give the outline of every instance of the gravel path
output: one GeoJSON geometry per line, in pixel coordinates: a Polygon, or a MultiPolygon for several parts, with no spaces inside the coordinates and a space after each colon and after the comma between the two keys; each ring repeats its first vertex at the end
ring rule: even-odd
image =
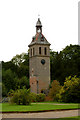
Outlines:
{"type": "Polygon", "coordinates": [[[2,118],[60,118],[67,117],[78,116],[79,112],[79,110],[67,110],[63,111],[55,111],[47,112],[33,113],[4,113],[2,114],[2,118]]]}

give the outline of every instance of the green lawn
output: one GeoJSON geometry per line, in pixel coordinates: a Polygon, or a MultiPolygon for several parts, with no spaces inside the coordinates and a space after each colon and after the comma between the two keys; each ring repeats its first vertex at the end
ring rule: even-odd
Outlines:
{"type": "MultiPolygon", "coordinates": [[[[73,104],[59,105],[54,105],[53,103],[51,104],[46,103],[44,104],[39,103],[41,104],[37,103],[34,104],[33,102],[32,104],[27,106],[28,105],[17,105],[13,104],[15,105],[11,105],[8,103],[2,103],[2,111],[5,112],[10,112],[17,111],[15,112],[19,111],[22,112],[35,111],[49,110],[65,109],[75,109],[79,108],[78,104],[73,104]]],[[[1,109],[1,105],[0,103],[0,107],[1,109]]],[[[1,111],[1,110],[0,109],[0,111],[1,111]]]]}

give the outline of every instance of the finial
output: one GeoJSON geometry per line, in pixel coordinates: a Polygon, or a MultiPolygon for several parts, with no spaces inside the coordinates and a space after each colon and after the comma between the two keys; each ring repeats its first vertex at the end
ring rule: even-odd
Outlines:
{"type": "Polygon", "coordinates": [[[39,26],[43,27],[42,26],[40,19],[40,15],[38,13],[38,20],[36,24],[36,27],[39,26]]]}
{"type": "Polygon", "coordinates": [[[38,14],[38,21],[40,21],[40,14],[38,14]]]}

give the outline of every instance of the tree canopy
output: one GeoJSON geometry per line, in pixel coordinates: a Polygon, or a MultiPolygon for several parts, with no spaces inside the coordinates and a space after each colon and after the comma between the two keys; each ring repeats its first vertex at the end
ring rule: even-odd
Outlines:
{"type": "Polygon", "coordinates": [[[66,79],[64,83],[64,87],[63,85],[61,89],[59,92],[59,94],[57,94],[58,97],[60,101],[65,102],[71,102],[75,103],[73,102],[80,103],[80,78],[75,77],[77,76],[72,77],[70,76],[67,78],[66,79]]]}
{"type": "Polygon", "coordinates": [[[69,46],[68,46],[64,49],[58,53],[59,52],[53,52],[52,50],[50,55],[52,56],[50,57],[51,61],[50,59],[51,63],[50,61],[51,67],[51,78],[52,82],[54,80],[58,80],[62,86],[64,83],[64,81],[66,77],[71,76],[77,75],[79,78],[80,74],[80,46],[78,45],[71,45],[69,46]]]}

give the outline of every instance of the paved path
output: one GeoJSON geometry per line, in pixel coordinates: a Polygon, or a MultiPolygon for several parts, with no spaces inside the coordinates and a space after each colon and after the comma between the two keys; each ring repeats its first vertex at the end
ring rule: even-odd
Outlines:
{"type": "Polygon", "coordinates": [[[0,114],[0,120],[2,119],[2,114],[0,114]]]}
{"type": "Polygon", "coordinates": [[[72,104],[65,103],[67,104],[63,103],[31,103],[34,104],[46,104],[57,105],[74,105],[74,103],[72,104]]]}
{"type": "Polygon", "coordinates": [[[64,111],[55,111],[47,112],[33,113],[3,113],[2,116],[4,118],[60,118],[67,117],[78,116],[79,110],[66,110],[64,111]]]}

